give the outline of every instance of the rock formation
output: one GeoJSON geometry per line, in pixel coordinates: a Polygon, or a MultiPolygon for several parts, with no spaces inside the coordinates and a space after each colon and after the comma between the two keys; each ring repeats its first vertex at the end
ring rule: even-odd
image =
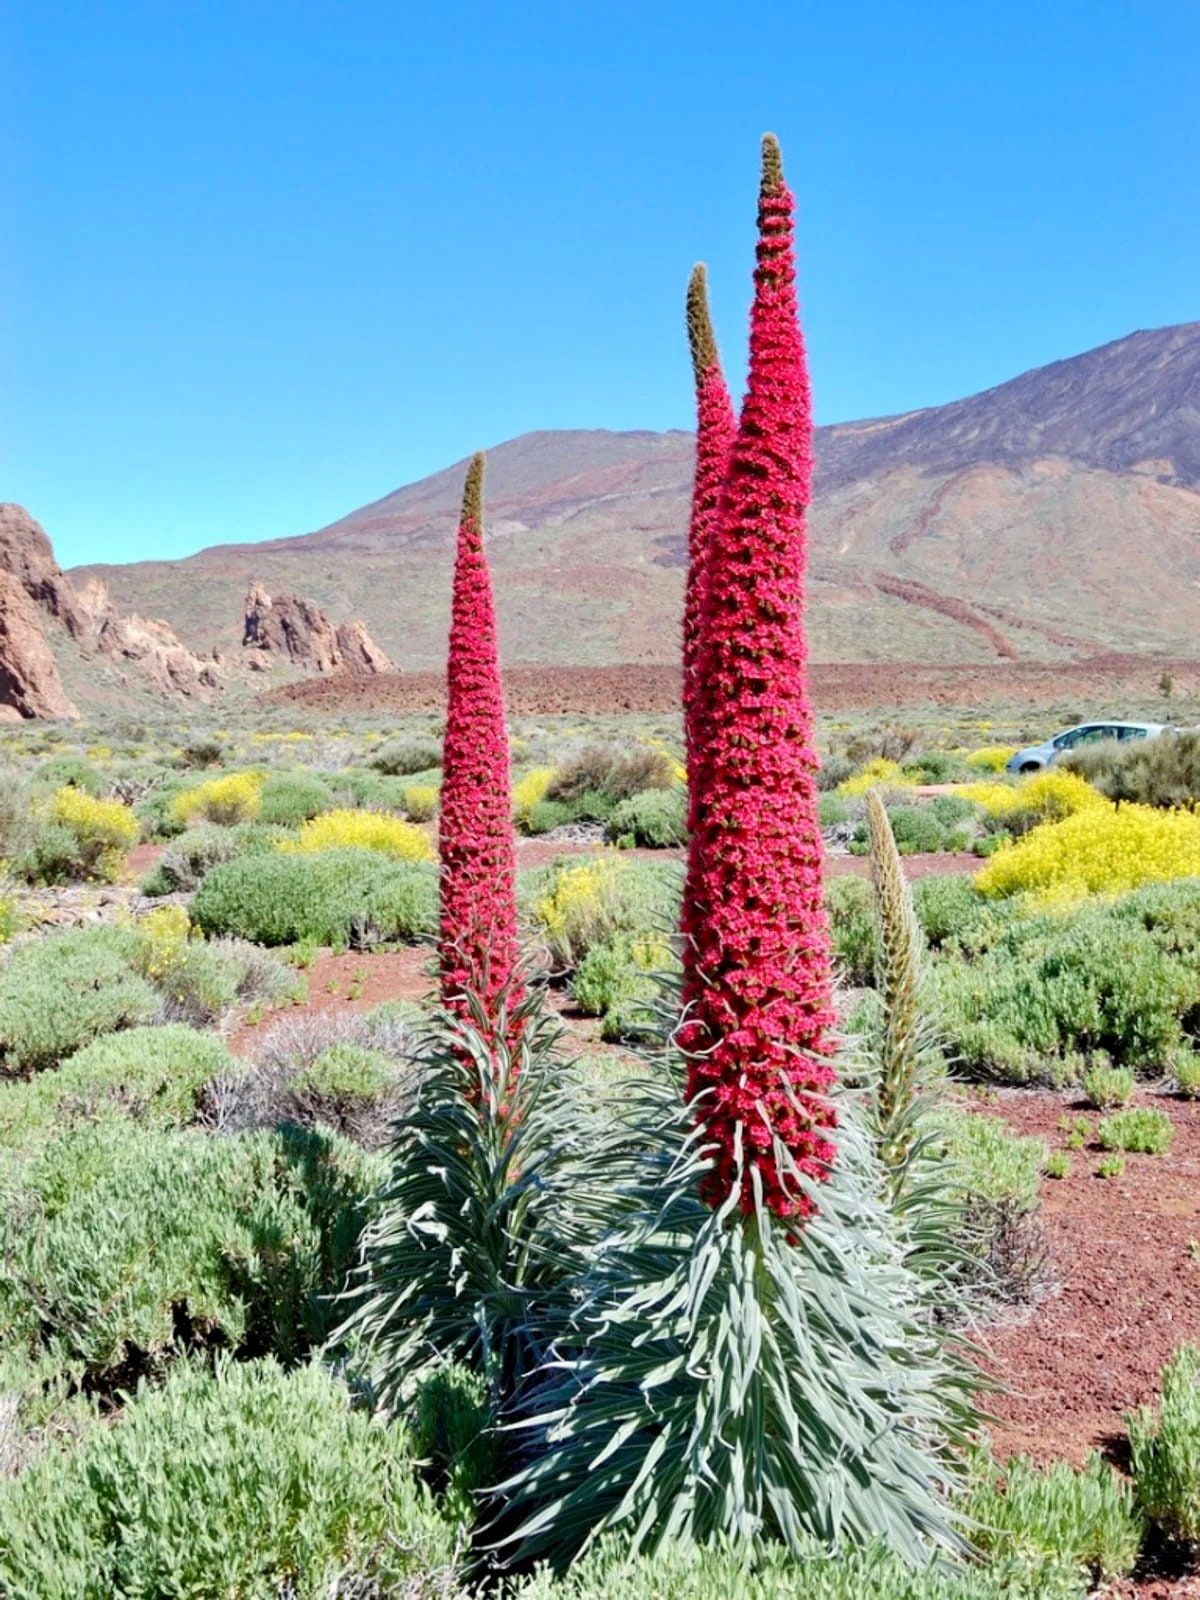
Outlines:
{"type": "Polygon", "coordinates": [[[32,601],[50,616],[61,623],[76,640],[83,640],[87,631],[88,623],[71,581],[57,564],[49,538],[41,527],[21,505],[0,502],[0,569],[13,575],[21,584],[32,601]]]}
{"type": "MultiPolygon", "coordinates": [[[[328,674],[372,675],[396,670],[387,655],[375,644],[362,621],[332,624],[318,606],[303,597],[288,595],[271,596],[258,584],[251,584],[244,606],[243,648],[283,658],[306,671],[328,674]]],[[[251,658],[250,665],[259,669],[260,658],[251,658]]]]}
{"type": "Polygon", "coordinates": [[[46,637],[39,611],[21,577],[16,572],[0,570],[0,718],[11,721],[20,718],[75,718],[79,712],[64,691],[57,663],[46,637]]]}
{"type": "Polygon", "coordinates": [[[135,665],[152,688],[165,695],[207,700],[222,687],[222,679],[214,661],[198,656],[184,646],[166,621],[133,615],[121,618],[112,602],[106,585],[100,579],[92,579],[77,594],[78,601],[90,624],[89,635],[100,652],[116,661],[135,665]]]}

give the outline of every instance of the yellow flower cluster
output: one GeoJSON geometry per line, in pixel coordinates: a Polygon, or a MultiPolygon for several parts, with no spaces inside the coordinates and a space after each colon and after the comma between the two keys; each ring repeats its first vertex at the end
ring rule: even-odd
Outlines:
{"type": "Polygon", "coordinates": [[[1116,807],[1101,798],[1099,803],[1060,821],[1041,824],[1018,842],[997,852],[975,879],[976,886],[984,895],[1003,896],[1026,892],[1051,902],[1069,902],[1073,896],[1091,893],[1119,893],[1150,883],[1200,875],[1200,815],[1127,804],[1116,807]]]}
{"type": "Polygon", "coordinates": [[[340,848],[354,848],[375,851],[396,860],[423,861],[433,859],[433,850],[427,835],[413,824],[387,813],[341,809],[319,815],[302,824],[297,840],[282,840],[276,848],[282,852],[308,854],[340,848]]]}
{"type": "Polygon", "coordinates": [[[1050,820],[1059,820],[1085,810],[1103,807],[1108,803],[1086,780],[1068,771],[1051,770],[1034,775],[1015,785],[996,782],[965,785],[958,788],[957,793],[981,806],[992,817],[1002,820],[1019,814],[1050,820]]]}
{"type": "Polygon", "coordinates": [[[996,773],[1003,771],[1008,762],[1015,753],[1015,747],[999,745],[987,745],[967,752],[965,756],[966,764],[975,770],[996,773]]]}
{"type": "Polygon", "coordinates": [[[171,802],[171,815],[177,823],[188,824],[199,818],[216,824],[231,825],[252,820],[258,815],[261,805],[261,793],[266,775],[260,771],[247,771],[209,780],[179,793],[171,802]]]}
{"type": "Polygon", "coordinates": [[[527,823],[534,808],[543,800],[556,774],[554,768],[535,768],[526,773],[514,786],[512,799],[515,818],[520,823],[527,823]]]}
{"type": "Polygon", "coordinates": [[[136,923],[137,945],[135,960],[138,970],[151,980],[160,981],[165,978],[180,965],[186,952],[191,932],[191,925],[186,910],[177,904],[155,908],[136,923]]]}
{"type": "Polygon", "coordinates": [[[404,788],[403,793],[404,808],[410,821],[417,823],[431,820],[436,813],[438,805],[438,789],[432,784],[411,784],[404,788]]]}
{"type": "Polygon", "coordinates": [[[543,933],[553,959],[565,966],[574,965],[590,945],[610,929],[619,866],[611,856],[602,855],[567,867],[558,872],[550,889],[535,905],[534,916],[543,933]]]}
{"type": "Polygon", "coordinates": [[[78,843],[86,875],[113,882],[119,876],[125,853],[139,837],[140,824],[132,809],[119,801],[99,799],[72,785],[57,790],[50,808],[51,819],[71,831],[78,843]]]}
{"type": "Polygon", "coordinates": [[[905,787],[916,787],[916,780],[903,772],[899,763],[881,756],[871,760],[850,778],[838,785],[837,793],[846,798],[861,796],[876,786],[905,787]]]}

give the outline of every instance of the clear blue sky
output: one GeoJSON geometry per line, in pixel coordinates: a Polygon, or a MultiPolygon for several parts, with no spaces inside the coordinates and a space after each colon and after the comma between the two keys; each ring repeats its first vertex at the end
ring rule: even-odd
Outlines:
{"type": "Polygon", "coordinates": [[[65,564],[189,552],[207,543],[302,533],[465,454],[532,428],[690,426],[691,401],[680,301],[692,261],[708,260],[726,364],[741,382],[759,134],[776,129],[799,200],[802,290],[819,420],[834,421],[945,401],[1136,329],[1200,318],[1199,9],[1196,0],[783,3],[459,3],[190,0],[0,0],[0,198],[3,202],[0,497],[23,501],[47,527],[65,564]]]}

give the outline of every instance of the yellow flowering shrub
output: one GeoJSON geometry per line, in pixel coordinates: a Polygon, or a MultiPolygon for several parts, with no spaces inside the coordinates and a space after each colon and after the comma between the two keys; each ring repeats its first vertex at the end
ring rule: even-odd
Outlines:
{"type": "Polygon", "coordinates": [[[1008,762],[1015,753],[1015,747],[998,745],[989,745],[977,748],[966,753],[965,758],[966,764],[975,770],[994,773],[1003,771],[1008,762]]]}
{"type": "Polygon", "coordinates": [[[916,787],[916,779],[904,773],[898,762],[882,757],[876,757],[838,786],[837,793],[848,798],[865,795],[870,789],[878,786],[899,787],[916,787]]]}
{"type": "Polygon", "coordinates": [[[438,805],[438,790],[434,785],[424,784],[412,784],[403,789],[403,802],[409,820],[417,823],[431,820],[436,813],[438,805]]]}
{"type": "Polygon", "coordinates": [[[1052,769],[1030,776],[1015,786],[998,782],[972,784],[959,787],[957,793],[981,806],[989,816],[1004,821],[1022,815],[1031,820],[1059,820],[1085,810],[1101,808],[1109,803],[1086,780],[1071,772],[1052,769]]]}
{"type": "Polygon", "coordinates": [[[544,800],[547,792],[556,775],[555,768],[535,768],[526,773],[514,786],[512,799],[514,815],[518,823],[527,824],[535,807],[544,800]]]}
{"type": "Polygon", "coordinates": [[[76,787],[66,786],[56,792],[50,808],[50,819],[74,836],[78,849],[78,860],[86,875],[113,882],[119,874],[126,853],[140,835],[140,824],[132,809],[120,801],[99,799],[76,787]]]}
{"type": "Polygon", "coordinates": [[[974,880],[977,888],[987,896],[1004,896],[1025,892],[1057,904],[1069,903],[1073,897],[1090,893],[1120,893],[1151,883],[1200,875],[1200,815],[1128,804],[1117,807],[1099,797],[1099,802],[1059,821],[1043,823],[1013,845],[998,851],[974,880]]]}
{"type": "Polygon", "coordinates": [[[397,860],[422,861],[433,859],[433,850],[427,835],[412,823],[386,813],[358,810],[340,809],[317,815],[302,825],[296,840],[282,840],[276,848],[282,852],[308,854],[343,848],[355,848],[373,851],[397,860]]]}
{"type": "Polygon", "coordinates": [[[180,792],[171,802],[171,814],[176,823],[189,824],[198,819],[224,825],[232,825],[255,819],[261,807],[262,790],[266,774],[260,771],[248,771],[215,778],[180,792]]]}
{"type": "Polygon", "coordinates": [[[180,905],[166,905],[152,910],[136,923],[137,945],[134,963],[142,975],[157,983],[169,977],[184,961],[191,933],[191,925],[186,910],[180,905]]]}
{"type": "Polygon", "coordinates": [[[554,962],[563,967],[575,966],[586,951],[613,929],[617,914],[619,868],[613,857],[604,855],[568,866],[559,871],[550,889],[535,905],[534,915],[554,962]]]}

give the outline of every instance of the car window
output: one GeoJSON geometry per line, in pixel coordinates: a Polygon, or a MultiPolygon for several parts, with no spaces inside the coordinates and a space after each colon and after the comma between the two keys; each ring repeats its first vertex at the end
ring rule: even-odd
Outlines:
{"type": "Polygon", "coordinates": [[[1141,726],[1127,726],[1116,729],[1116,737],[1121,740],[1133,740],[1147,738],[1148,728],[1141,726]]]}

